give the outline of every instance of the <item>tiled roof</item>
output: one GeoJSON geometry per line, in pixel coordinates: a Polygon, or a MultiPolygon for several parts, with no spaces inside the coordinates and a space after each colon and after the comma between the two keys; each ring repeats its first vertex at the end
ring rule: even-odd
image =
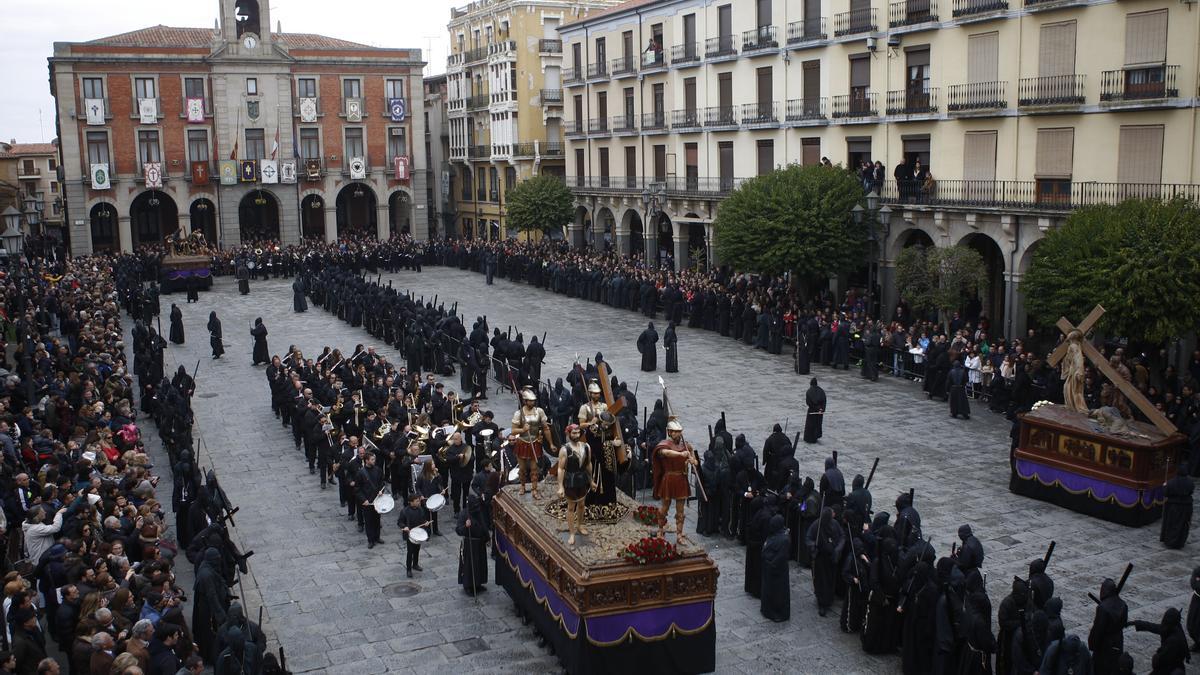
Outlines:
{"type": "Polygon", "coordinates": [[[602,17],[628,11],[645,6],[657,4],[665,0],[627,0],[627,1],[612,7],[593,12],[575,21],[563,25],[563,27],[592,21],[602,17]]]}
{"type": "MultiPolygon", "coordinates": [[[[109,46],[145,47],[180,48],[208,48],[219,32],[213,29],[157,25],[116,35],[101,38],[83,43],[88,45],[109,46]]],[[[289,48],[314,49],[373,49],[367,45],[321,35],[304,33],[278,33],[274,36],[289,48]]]]}
{"type": "Polygon", "coordinates": [[[26,155],[38,155],[57,154],[58,150],[57,146],[52,143],[19,143],[10,145],[7,153],[13,156],[26,155]]]}

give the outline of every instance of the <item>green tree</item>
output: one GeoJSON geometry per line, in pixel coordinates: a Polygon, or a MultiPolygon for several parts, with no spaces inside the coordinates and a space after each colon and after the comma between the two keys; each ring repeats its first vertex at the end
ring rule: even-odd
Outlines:
{"type": "Polygon", "coordinates": [[[844,271],[861,262],[865,251],[866,225],[855,223],[850,211],[862,198],[862,185],[844,169],[794,165],[745,181],[721,205],[714,223],[717,253],[722,260],[737,269],[774,275],[790,272],[809,278],[828,276],[844,271]]]}
{"type": "Polygon", "coordinates": [[[533,231],[539,231],[544,233],[556,231],[561,232],[563,227],[571,221],[574,215],[574,206],[572,194],[561,178],[543,173],[520,182],[507,193],[507,217],[510,226],[526,233],[528,239],[533,231]]]}
{"type": "Polygon", "coordinates": [[[1029,312],[1042,323],[1050,326],[1062,315],[1074,322],[1082,319],[1097,303],[1107,310],[1100,324],[1105,331],[1133,339],[1156,343],[1194,331],[1200,320],[1200,206],[1180,198],[1166,203],[1152,198],[1084,208],[1070,215],[1062,227],[1051,231],[1040,241],[1021,285],[1029,312]]]}
{"type": "Polygon", "coordinates": [[[903,249],[896,260],[896,283],[900,294],[916,312],[938,311],[941,322],[948,328],[950,314],[964,305],[971,295],[987,284],[987,274],[984,260],[978,252],[966,246],[959,245],[946,248],[914,246],[903,249]]]}

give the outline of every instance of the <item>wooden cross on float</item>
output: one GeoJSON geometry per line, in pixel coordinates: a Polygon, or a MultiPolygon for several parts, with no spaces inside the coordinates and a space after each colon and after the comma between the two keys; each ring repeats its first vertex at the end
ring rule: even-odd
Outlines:
{"type": "Polygon", "coordinates": [[[612,439],[620,443],[617,453],[618,462],[625,463],[625,451],[620,422],[617,418],[620,412],[624,409],[625,401],[624,396],[615,401],[610,385],[610,379],[607,364],[602,361],[597,364],[598,381],[608,410],[613,416],[614,420],[610,430],[605,431],[611,434],[612,439]]]}
{"type": "MultiPolygon", "coordinates": [[[[1081,341],[1083,355],[1145,415],[1155,427],[1168,436],[1177,432],[1177,428],[1131,383],[1122,377],[1090,342],[1085,339],[1081,341]]],[[[1106,311],[1098,303],[1078,326],[1073,325],[1063,316],[1055,323],[1064,336],[1077,329],[1086,336],[1106,311]]],[[[1049,355],[1048,363],[1055,368],[1067,353],[1068,344],[1065,340],[1049,355]]]]}

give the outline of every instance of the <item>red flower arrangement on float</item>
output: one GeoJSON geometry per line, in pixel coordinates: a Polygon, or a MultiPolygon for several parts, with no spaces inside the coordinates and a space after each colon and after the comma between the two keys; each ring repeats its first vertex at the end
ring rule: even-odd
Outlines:
{"type": "Polygon", "coordinates": [[[660,511],[658,507],[651,505],[643,505],[638,507],[634,513],[635,519],[644,525],[657,526],[659,522],[660,511]]]}
{"type": "Polygon", "coordinates": [[[619,557],[629,563],[641,565],[664,563],[680,558],[680,554],[676,546],[663,538],[655,536],[656,537],[646,537],[629,544],[619,553],[619,557]]]}

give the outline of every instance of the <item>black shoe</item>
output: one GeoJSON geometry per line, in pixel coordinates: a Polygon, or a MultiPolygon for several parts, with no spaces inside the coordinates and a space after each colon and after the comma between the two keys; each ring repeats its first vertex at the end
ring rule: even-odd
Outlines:
{"type": "Polygon", "coordinates": [[[372,541],[370,542],[368,542],[368,549],[372,549],[375,547],[376,543],[372,541]]]}
{"type": "Polygon", "coordinates": [[[331,477],[327,480],[330,485],[336,485],[338,484],[335,478],[331,477]]]}
{"type": "Polygon", "coordinates": [[[315,473],[315,467],[310,465],[308,468],[309,468],[310,475],[316,474],[315,473]]]}
{"type": "Polygon", "coordinates": [[[353,521],[354,519],[354,515],[352,514],[348,514],[347,516],[347,520],[353,521]]]}
{"type": "Polygon", "coordinates": [[[414,564],[412,568],[413,569],[417,571],[423,571],[423,568],[418,564],[414,564]]]}
{"type": "Polygon", "coordinates": [[[377,544],[381,544],[381,545],[385,543],[384,540],[380,539],[377,539],[376,542],[377,544]]]}
{"type": "Polygon", "coordinates": [[[365,528],[364,529],[364,524],[360,523],[358,523],[357,527],[358,531],[363,532],[365,528]]]}
{"type": "Polygon", "coordinates": [[[413,576],[412,570],[410,569],[409,568],[406,572],[407,579],[408,578],[412,578],[413,576]]]}
{"type": "Polygon", "coordinates": [[[827,608],[821,607],[820,607],[818,611],[820,617],[825,617],[827,614],[827,608]]]}
{"type": "Polygon", "coordinates": [[[321,489],[323,490],[327,489],[327,484],[323,482],[320,485],[321,489]]]}

